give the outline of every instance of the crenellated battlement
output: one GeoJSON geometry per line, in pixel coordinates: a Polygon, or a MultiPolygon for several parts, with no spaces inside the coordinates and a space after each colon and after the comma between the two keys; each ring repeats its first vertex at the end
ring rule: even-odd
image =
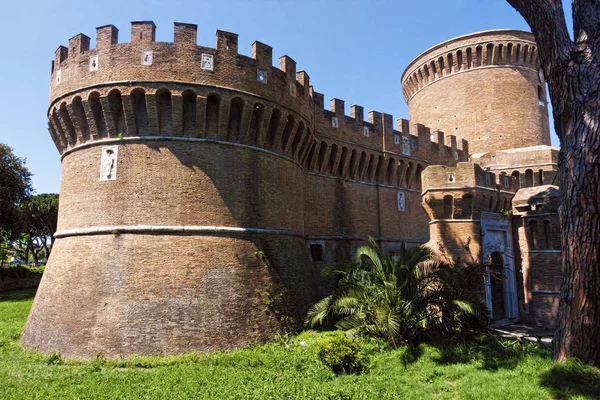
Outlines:
{"type": "Polygon", "coordinates": [[[96,49],[90,49],[90,38],[82,33],[69,39],[69,47],[59,46],[52,64],[51,101],[48,113],[50,133],[60,153],[72,148],[95,140],[134,137],[177,137],[238,143],[258,147],[284,155],[300,163],[313,142],[308,73],[296,70],[296,62],[288,56],[279,57],[279,68],[272,66],[272,47],[257,41],[252,44],[251,57],[238,54],[238,35],[220,30],[216,31],[216,47],[210,48],[196,45],[197,25],[175,22],[174,43],[160,43],[155,41],[156,27],[152,21],[140,21],[131,23],[131,42],[119,44],[117,28],[111,24],[97,28],[96,49]]]}
{"type": "Polygon", "coordinates": [[[309,113],[309,76],[303,71],[296,72],[296,62],[288,56],[281,56],[278,67],[273,66],[272,48],[260,42],[253,43],[250,56],[238,54],[238,34],[217,30],[216,35],[216,46],[212,48],[196,45],[197,35],[197,25],[184,23],[174,23],[174,42],[155,42],[156,26],[152,21],[133,21],[131,25],[130,43],[119,43],[119,30],[113,25],[99,26],[96,31],[96,48],[90,49],[90,38],[82,33],[69,39],[68,47],[60,46],[56,51],[52,66],[51,95],[51,107],[62,98],[81,88],[98,87],[127,82],[133,86],[137,82],[176,82],[207,86],[230,88],[274,101],[287,108],[296,110],[306,119],[309,113]]]}
{"type": "Polygon", "coordinates": [[[405,159],[406,163],[451,164],[468,159],[468,143],[451,135],[446,137],[442,132],[431,133],[426,127],[417,124],[410,128],[408,120],[398,119],[394,127],[393,115],[370,110],[365,118],[363,106],[350,106],[350,115],[345,114],[345,101],[332,98],[329,111],[324,109],[324,96],[312,88],[307,72],[296,70],[296,61],[285,55],[279,58],[278,67],[273,66],[272,47],[257,41],[253,43],[250,57],[238,53],[238,34],[217,30],[215,48],[197,46],[197,25],[175,22],[173,43],[156,42],[156,25],[151,21],[133,21],[131,25],[130,43],[119,43],[119,30],[111,24],[96,29],[96,49],[90,49],[90,38],[83,34],[73,36],[66,47],[58,47],[52,66],[51,101],[49,112],[49,127],[52,138],[61,153],[82,144],[101,139],[151,136],[211,139],[257,146],[289,157],[301,164],[315,163],[308,159],[312,149],[323,141],[337,142],[341,150],[349,146],[359,151],[372,151],[396,161],[405,159]],[[321,137],[315,141],[314,131],[321,137]]]}
{"type": "Polygon", "coordinates": [[[455,38],[440,44],[424,52],[411,62],[405,70],[401,79],[404,97],[407,102],[423,88],[447,76],[477,69],[502,66],[539,70],[539,60],[537,47],[533,35],[527,32],[511,30],[498,30],[477,33],[455,38]]]}
{"type": "Polygon", "coordinates": [[[315,91],[311,86],[311,95],[313,99],[314,129],[317,134],[327,139],[350,142],[362,147],[409,158],[417,158],[429,163],[441,163],[445,164],[467,160],[469,152],[468,142],[453,135],[446,135],[440,131],[433,132],[428,128],[420,124],[411,125],[409,120],[399,118],[394,121],[394,117],[389,114],[372,110],[368,112],[365,119],[364,107],[357,105],[351,105],[349,116],[345,111],[345,101],[337,98],[331,99],[329,110],[324,108],[324,95],[315,91]]]}
{"type": "Polygon", "coordinates": [[[458,161],[467,161],[469,153],[467,140],[459,140],[453,135],[446,136],[443,132],[431,133],[430,129],[420,124],[414,124],[411,128],[409,120],[398,118],[395,123],[392,115],[376,111],[369,111],[365,120],[364,107],[351,104],[349,116],[345,111],[345,100],[331,98],[329,110],[324,108],[324,95],[311,88],[311,96],[313,100],[313,127],[315,134],[315,142],[303,164],[306,172],[333,176],[348,180],[387,185],[421,191],[421,172],[429,165],[434,164],[455,165],[458,161]]]}

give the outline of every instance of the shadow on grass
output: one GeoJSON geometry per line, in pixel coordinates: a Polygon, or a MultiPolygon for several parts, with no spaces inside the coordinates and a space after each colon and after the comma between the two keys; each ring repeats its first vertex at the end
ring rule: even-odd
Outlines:
{"type": "Polygon", "coordinates": [[[37,290],[37,288],[30,288],[26,289],[21,289],[4,292],[0,292],[0,302],[11,301],[28,300],[34,298],[37,290]]]}
{"type": "Polygon", "coordinates": [[[400,357],[400,359],[405,369],[410,365],[418,361],[423,354],[422,348],[418,345],[408,344],[405,348],[400,357]]]}
{"type": "Polygon", "coordinates": [[[545,358],[550,357],[549,350],[533,343],[527,343],[523,345],[509,341],[505,342],[499,342],[491,338],[486,338],[482,340],[467,342],[457,342],[443,341],[431,344],[437,348],[440,353],[439,357],[433,357],[432,360],[441,365],[464,364],[480,361],[482,365],[482,369],[491,371],[495,371],[499,369],[514,369],[528,355],[536,355],[545,358]]]}
{"type": "Polygon", "coordinates": [[[540,381],[541,385],[549,389],[553,398],[567,400],[577,396],[582,396],[591,399],[600,399],[600,373],[592,367],[588,366],[576,359],[570,359],[566,361],[555,365],[550,370],[543,374],[540,381]]]}

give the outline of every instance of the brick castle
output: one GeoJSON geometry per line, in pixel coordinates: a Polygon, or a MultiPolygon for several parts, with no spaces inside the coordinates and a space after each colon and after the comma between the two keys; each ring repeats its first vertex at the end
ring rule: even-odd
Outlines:
{"type": "Polygon", "coordinates": [[[538,65],[536,44],[531,34],[513,30],[490,31],[458,37],[427,50],[409,65],[401,78],[411,122],[352,105],[347,116],[343,100],[331,99],[329,110],[324,109],[324,96],[310,85],[309,76],[288,56],[279,57],[279,67],[273,67],[272,48],[255,41],[250,57],[239,54],[237,34],[217,30],[216,48],[196,46],[196,25],[175,23],[174,43],[155,42],[155,24],[145,21],[132,23],[130,43],[118,43],[118,29],[111,25],[97,28],[96,49],[90,49],[90,38],[80,33],[57,49],[52,66],[48,128],[62,159],[61,199],[55,245],[21,340],[24,347],[86,359],[101,353],[108,357],[232,348],[270,339],[276,332],[298,325],[307,309],[330,289],[319,273],[326,264],[349,261],[368,234],[374,237],[386,252],[397,252],[402,244],[425,244],[462,260],[490,260],[492,268],[483,285],[493,320],[518,320],[546,326],[552,326],[557,306],[560,266],[556,176],[557,149],[550,147],[545,82],[538,65]]]}

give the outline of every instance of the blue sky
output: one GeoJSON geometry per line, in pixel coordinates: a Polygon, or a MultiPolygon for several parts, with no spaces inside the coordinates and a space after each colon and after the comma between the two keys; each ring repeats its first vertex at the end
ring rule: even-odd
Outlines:
{"type": "MultiPolygon", "coordinates": [[[[12,147],[17,155],[27,159],[27,166],[33,174],[33,185],[37,193],[58,192],[60,184],[60,162],[59,155],[48,134],[46,117],[51,60],[58,45],[67,45],[69,38],[80,32],[90,36],[94,47],[95,27],[111,23],[119,28],[119,42],[129,42],[131,20],[153,20],[157,26],[157,41],[173,41],[173,22],[198,23],[198,44],[214,47],[216,29],[239,33],[239,53],[250,55],[252,42],[258,40],[273,47],[274,62],[285,53],[297,62],[298,69],[307,71],[316,91],[324,93],[326,100],[336,97],[345,100],[347,111],[350,104],[362,105],[365,109],[389,113],[396,117],[408,118],[408,111],[401,93],[400,77],[404,69],[412,59],[431,46],[456,36],[483,30],[508,28],[530,30],[521,16],[503,0],[337,1],[320,1],[262,0],[244,1],[125,0],[82,1],[2,0],[0,18],[0,40],[3,56],[0,65],[0,141],[12,147]]],[[[558,139],[553,135],[552,144],[558,146],[558,139]]]]}

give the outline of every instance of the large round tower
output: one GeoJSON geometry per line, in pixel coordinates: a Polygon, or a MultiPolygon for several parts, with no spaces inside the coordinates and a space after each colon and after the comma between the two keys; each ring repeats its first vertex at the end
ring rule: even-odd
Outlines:
{"type": "Polygon", "coordinates": [[[216,49],[196,46],[196,25],[175,23],[174,43],[156,43],[153,22],[133,22],[130,43],[117,43],[117,29],[111,25],[97,28],[97,48],[89,49],[90,38],[81,34],[69,39],[69,47],[58,47],[52,67],[49,119],[49,130],[63,160],[59,218],[56,241],[21,341],[24,347],[86,359],[99,353],[112,357],[143,353],[172,353],[227,348],[263,341],[287,325],[316,298],[307,282],[311,279],[303,230],[303,173],[301,165],[313,141],[308,75],[297,71],[293,59],[281,56],[279,69],[272,66],[272,48],[255,41],[250,58],[237,53],[237,34],[217,31],[216,49]]]}
{"type": "Polygon", "coordinates": [[[405,70],[402,77],[403,92],[409,107],[411,123],[420,123],[431,128],[468,140],[471,154],[495,150],[541,145],[550,145],[550,140],[545,83],[543,75],[540,71],[537,48],[532,33],[514,30],[497,30],[471,34],[452,39],[435,46],[418,56],[405,70]]]}

